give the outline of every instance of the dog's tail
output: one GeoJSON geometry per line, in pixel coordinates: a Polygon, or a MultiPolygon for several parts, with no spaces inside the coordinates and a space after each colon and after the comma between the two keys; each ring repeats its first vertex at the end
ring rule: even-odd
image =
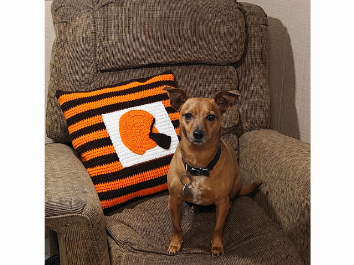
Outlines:
{"type": "Polygon", "coordinates": [[[250,194],[256,190],[259,186],[263,184],[261,181],[256,181],[252,183],[247,186],[242,187],[240,192],[239,195],[240,196],[245,196],[250,194]]]}

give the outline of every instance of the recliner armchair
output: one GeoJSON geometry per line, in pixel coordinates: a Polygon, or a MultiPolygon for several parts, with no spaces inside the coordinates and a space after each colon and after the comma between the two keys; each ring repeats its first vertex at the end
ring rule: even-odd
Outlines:
{"type": "Polygon", "coordinates": [[[53,0],[52,13],[56,36],[52,49],[46,118],[46,134],[56,142],[46,145],[45,214],[45,224],[51,234],[51,254],[59,254],[61,264],[239,264],[310,264],[310,145],[270,129],[270,102],[268,78],[267,16],[261,8],[256,5],[229,0],[180,1],[142,0],[53,0]],[[173,231],[167,206],[168,192],[140,199],[104,216],[96,190],[78,155],[70,145],[70,138],[65,120],[55,96],[56,90],[85,91],[103,87],[125,81],[159,74],[167,70],[172,70],[180,88],[188,91],[189,95],[211,97],[216,91],[236,89],[241,94],[234,107],[224,116],[222,125],[225,139],[234,147],[239,157],[240,167],[244,185],[260,178],[264,183],[255,195],[236,199],[233,203],[226,221],[223,237],[225,255],[214,259],[210,253],[210,241],[216,214],[208,207],[195,215],[185,203],[182,208],[182,229],[184,233],[184,244],[181,252],[174,256],[167,255],[167,248],[173,231]]]}

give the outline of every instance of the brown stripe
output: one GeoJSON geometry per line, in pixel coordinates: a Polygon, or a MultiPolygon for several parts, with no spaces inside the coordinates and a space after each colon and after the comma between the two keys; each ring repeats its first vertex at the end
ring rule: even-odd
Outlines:
{"type": "Polygon", "coordinates": [[[108,131],[105,129],[101,129],[103,130],[95,131],[94,132],[89,134],[83,135],[72,140],[72,143],[75,149],[76,149],[80,146],[89,142],[109,137],[108,131]]]}
{"type": "Polygon", "coordinates": [[[109,113],[120,110],[137,106],[143,105],[160,101],[168,99],[168,97],[167,93],[157,95],[153,96],[135,100],[110,105],[95,109],[89,110],[85,112],[80,113],[74,116],[67,119],[67,122],[68,126],[69,126],[78,122],[81,120],[89,118],[98,115],[106,113],[109,113]]]}
{"type": "Polygon", "coordinates": [[[172,107],[166,107],[166,110],[168,114],[175,113],[180,113],[177,111],[172,107]]]}
{"type": "Polygon", "coordinates": [[[94,158],[87,161],[83,163],[86,168],[91,168],[105,164],[109,164],[114,162],[118,162],[119,160],[118,156],[116,153],[112,153],[112,154],[105,155],[94,158]]]}
{"type": "Polygon", "coordinates": [[[76,150],[81,157],[81,154],[90,150],[98,148],[105,146],[113,145],[112,144],[110,137],[106,137],[108,138],[104,138],[92,141],[82,145],[77,148],[76,149],[76,150]]]}
{"type": "Polygon", "coordinates": [[[68,110],[79,105],[104,99],[109,97],[122,96],[152,89],[165,85],[174,86],[175,81],[166,81],[162,80],[164,81],[158,81],[154,83],[139,86],[124,90],[111,92],[90,97],[79,98],[77,99],[66,102],[61,105],[61,108],[63,112],[68,110]]]}
{"type": "Polygon", "coordinates": [[[169,165],[172,159],[173,154],[149,161],[119,170],[119,171],[107,174],[100,175],[92,177],[92,182],[93,180],[94,185],[99,184],[106,182],[110,182],[121,179],[129,177],[139,173],[147,171],[153,168],[157,168],[169,165]]]}
{"type": "Polygon", "coordinates": [[[179,127],[179,120],[173,120],[175,121],[171,121],[174,127],[175,128],[179,127]]]}
{"type": "Polygon", "coordinates": [[[92,159],[97,157],[114,153],[116,153],[116,151],[113,146],[114,145],[108,145],[93,149],[92,149],[88,151],[81,154],[81,158],[83,162],[85,162],[92,159]]]}
{"type": "Polygon", "coordinates": [[[167,188],[152,194],[148,194],[143,196],[139,196],[129,200],[122,203],[120,203],[111,207],[105,208],[104,207],[103,211],[105,215],[110,213],[133,202],[140,200],[144,198],[147,198],[161,194],[166,193],[167,188]]]}
{"type": "Polygon", "coordinates": [[[147,97],[164,94],[167,94],[161,89],[164,87],[160,87],[152,89],[122,96],[112,97],[105,98],[97,101],[85,103],[85,104],[78,105],[68,110],[63,112],[64,116],[68,119],[69,118],[77,115],[81,113],[85,113],[87,111],[107,106],[110,106],[114,104],[126,102],[143,99],[147,97]]]}
{"type": "Polygon", "coordinates": [[[70,126],[68,126],[69,134],[73,134],[72,133],[81,129],[85,127],[95,125],[93,124],[103,123],[103,119],[101,113],[100,115],[92,116],[94,117],[87,118],[76,123],[70,126]]]}
{"type": "Polygon", "coordinates": [[[85,127],[71,134],[70,135],[72,141],[77,138],[81,136],[86,134],[93,133],[93,132],[101,130],[106,129],[104,123],[99,123],[94,125],[86,127],[85,127]]]}
{"type": "Polygon", "coordinates": [[[167,175],[163,175],[163,176],[150,180],[133,185],[123,188],[106,192],[101,193],[97,193],[101,201],[106,200],[108,200],[126,195],[135,192],[135,191],[153,187],[156,186],[167,183],[167,175]]]}
{"type": "Polygon", "coordinates": [[[100,184],[96,184],[95,186],[97,193],[102,193],[119,189],[134,185],[143,182],[157,178],[165,175],[168,173],[169,165],[168,165],[158,168],[150,169],[149,171],[141,172],[140,173],[133,176],[129,176],[129,177],[111,182],[107,182],[100,184]]]}

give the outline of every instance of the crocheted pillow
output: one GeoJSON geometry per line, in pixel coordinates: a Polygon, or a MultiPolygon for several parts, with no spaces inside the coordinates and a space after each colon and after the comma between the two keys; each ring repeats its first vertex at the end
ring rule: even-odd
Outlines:
{"type": "Polygon", "coordinates": [[[170,71],[159,75],[144,79],[134,80],[108,87],[85,92],[77,92],[57,91],[56,95],[66,120],[73,146],[78,153],[92,180],[98,194],[103,210],[107,213],[133,200],[167,190],[167,174],[170,162],[179,142],[179,113],[172,108],[166,91],[162,90],[165,86],[175,87],[174,75],[170,71]]]}

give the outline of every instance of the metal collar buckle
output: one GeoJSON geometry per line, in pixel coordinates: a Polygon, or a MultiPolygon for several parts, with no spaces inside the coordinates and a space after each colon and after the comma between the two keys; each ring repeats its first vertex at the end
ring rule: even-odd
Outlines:
{"type": "Polygon", "coordinates": [[[186,170],[186,174],[188,174],[188,170],[193,176],[204,176],[208,177],[210,174],[210,172],[214,167],[217,163],[220,157],[221,151],[221,146],[219,146],[217,151],[212,161],[208,164],[206,168],[197,168],[191,167],[185,162],[183,156],[183,152],[181,148],[181,155],[182,161],[184,165],[186,170]]]}
{"type": "Polygon", "coordinates": [[[209,169],[205,168],[196,168],[190,167],[189,170],[190,173],[195,176],[209,176],[209,169]]]}

